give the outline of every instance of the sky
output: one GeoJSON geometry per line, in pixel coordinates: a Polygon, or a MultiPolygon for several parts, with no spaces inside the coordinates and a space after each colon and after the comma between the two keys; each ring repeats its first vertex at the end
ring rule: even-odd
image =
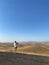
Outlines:
{"type": "Polygon", "coordinates": [[[0,0],[0,42],[4,42],[11,41],[9,42],[14,41],[16,41],[14,40],[19,41],[49,41],[49,0],[0,0]]]}

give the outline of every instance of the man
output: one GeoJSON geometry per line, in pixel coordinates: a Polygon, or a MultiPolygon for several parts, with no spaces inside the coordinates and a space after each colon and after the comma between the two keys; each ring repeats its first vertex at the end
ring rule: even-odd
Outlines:
{"type": "Polygon", "coordinates": [[[14,52],[18,51],[17,50],[18,44],[19,43],[15,41],[14,44],[14,52]]]}

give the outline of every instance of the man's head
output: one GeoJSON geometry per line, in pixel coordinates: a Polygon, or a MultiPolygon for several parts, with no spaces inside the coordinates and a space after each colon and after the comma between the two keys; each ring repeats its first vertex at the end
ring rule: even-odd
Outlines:
{"type": "Polygon", "coordinates": [[[15,42],[16,44],[16,41],[15,42]]]}
{"type": "Polygon", "coordinates": [[[15,42],[16,44],[20,44],[16,41],[15,42]]]}

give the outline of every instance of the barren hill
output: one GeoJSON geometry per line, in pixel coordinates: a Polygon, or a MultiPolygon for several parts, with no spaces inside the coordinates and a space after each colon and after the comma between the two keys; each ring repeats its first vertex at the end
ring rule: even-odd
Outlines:
{"type": "MultiPolygon", "coordinates": [[[[38,54],[42,55],[40,54],[44,55],[49,56],[49,43],[27,43],[23,44],[20,44],[19,43],[17,52],[20,53],[27,53],[30,54],[28,53],[34,54],[38,54]]],[[[5,44],[7,43],[4,43],[0,44],[0,51],[13,52],[13,43],[9,43],[5,44]]]]}
{"type": "Polygon", "coordinates": [[[49,44],[42,44],[36,43],[38,44],[34,43],[36,44],[26,44],[22,47],[18,49],[18,51],[30,53],[35,53],[40,54],[49,55],[49,44]]]}

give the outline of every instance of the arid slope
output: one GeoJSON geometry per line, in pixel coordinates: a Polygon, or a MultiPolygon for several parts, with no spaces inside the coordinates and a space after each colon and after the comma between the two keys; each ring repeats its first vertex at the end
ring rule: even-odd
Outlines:
{"type": "MultiPolygon", "coordinates": [[[[22,53],[20,52],[26,53],[30,53],[34,54],[32,53],[36,54],[40,54],[49,55],[49,44],[43,43],[34,43],[30,44],[19,44],[17,51],[18,52],[22,53]]],[[[0,51],[9,52],[13,52],[14,51],[13,48],[13,44],[0,44],[0,51]]]]}
{"type": "Polygon", "coordinates": [[[26,45],[18,49],[18,51],[24,52],[33,53],[44,54],[49,55],[49,45],[45,44],[33,44],[29,45],[26,45]]]}

